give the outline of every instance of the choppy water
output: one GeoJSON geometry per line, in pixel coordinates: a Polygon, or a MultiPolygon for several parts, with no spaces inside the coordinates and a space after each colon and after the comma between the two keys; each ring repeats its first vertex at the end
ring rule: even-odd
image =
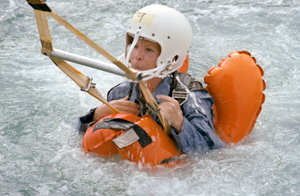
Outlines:
{"type": "MultiPolygon", "coordinates": [[[[145,5],[159,3],[178,9],[186,15],[193,26],[194,36],[193,48],[191,52],[189,72],[200,81],[211,66],[216,66],[219,61],[233,50],[247,50],[257,59],[257,63],[264,69],[267,88],[265,92],[266,100],[253,132],[243,141],[229,148],[217,150],[191,158],[191,164],[157,173],[147,171],[121,159],[117,156],[109,159],[103,159],[90,154],[85,155],[81,149],[81,136],[75,130],[78,116],[82,115],[90,108],[100,104],[94,98],[84,93],[68,78],[46,57],[40,54],[40,43],[32,8],[23,0],[0,0],[0,195],[223,195],[300,195],[300,64],[300,0],[294,0],[211,0],[159,1],[107,0],[75,0],[71,1],[47,0],[52,10],[64,18],[116,57],[124,51],[124,32],[134,12],[145,5]]],[[[53,43],[56,48],[101,60],[106,60],[99,55],[54,21],[50,20],[53,43]]],[[[108,89],[122,80],[120,77],[76,65],[78,69],[95,80],[100,91],[105,95],[108,89]]]]}

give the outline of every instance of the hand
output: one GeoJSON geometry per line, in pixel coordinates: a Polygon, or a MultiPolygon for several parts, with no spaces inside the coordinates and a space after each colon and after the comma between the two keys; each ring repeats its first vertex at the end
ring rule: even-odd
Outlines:
{"type": "Polygon", "coordinates": [[[159,103],[159,107],[162,113],[165,118],[166,122],[170,124],[169,125],[175,128],[178,134],[179,132],[180,134],[183,123],[183,119],[184,120],[180,106],[178,102],[179,101],[177,101],[171,97],[164,95],[157,95],[157,98],[162,100],[163,101],[160,105],[159,103]]]}
{"type": "MultiPolygon", "coordinates": [[[[117,100],[114,100],[110,102],[109,103],[118,110],[122,113],[127,113],[135,115],[139,115],[140,113],[139,105],[128,100],[130,96],[126,96],[125,98],[117,100]]],[[[97,108],[94,114],[93,120],[96,121],[108,115],[112,114],[112,112],[109,108],[109,107],[104,104],[97,108]]]]}

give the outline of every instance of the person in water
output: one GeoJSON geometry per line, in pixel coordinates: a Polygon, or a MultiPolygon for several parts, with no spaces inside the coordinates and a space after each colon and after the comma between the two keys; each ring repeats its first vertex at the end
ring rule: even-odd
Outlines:
{"type": "MultiPolygon", "coordinates": [[[[213,149],[222,148],[226,146],[224,142],[217,136],[214,130],[212,121],[213,117],[212,106],[214,102],[213,99],[203,87],[201,83],[187,74],[179,73],[177,70],[181,67],[188,55],[192,42],[193,33],[190,24],[184,15],[177,10],[161,5],[151,5],[143,8],[135,14],[126,32],[126,44],[124,58],[124,63],[136,70],[141,71],[150,76],[145,82],[147,86],[159,105],[160,110],[171,127],[171,134],[179,150],[181,150],[185,153],[190,153],[201,152],[213,149]]],[[[111,105],[123,113],[128,113],[140,116],[144,115],[149,109],[146,105],[137,82],[124,81],[111,89],[108,93],[107,99],[111,105]]],[[[92,109],[84,116],[79,118],[78,130],[85,132],[90,124],[112,113],[108,107],[104,104],[96,108],[92,109]]],[[[160,124],[160,121],[155,112],[150,112],[153,119],[160,124]]]]}

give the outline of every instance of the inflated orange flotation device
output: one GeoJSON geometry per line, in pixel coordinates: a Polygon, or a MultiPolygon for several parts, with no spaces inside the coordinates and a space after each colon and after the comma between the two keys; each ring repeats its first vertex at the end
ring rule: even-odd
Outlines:
{"type": "Polygon", "coordinates": [[[187,55],[187,56],[181,67],[178,69],[178,71],[183,73],[187,73],[188,69],[189,61],[189,55],[187,55]]]}
{"type": "MultiPolygon", "coordinates": [[[[84,136],[82,143],[82,147],[85,153],[86,152],[92,152],[104,157],[112,156],[118,154],[118,150],[116,145],[114,144],[112,140],[116,138],[119,135],[123,133],[124,132],[120,132],[120,129],[99,129],[95,128],[95,124],[96,125],[100,122],[104,121],[104,119],[113,118],[114,114],[101,119],[93,125],[89,127],[84,136]]],[[[128,121],[135,122],[138,117],[133,115],[127,115],[120,113],[119,112],[117,118],[123,118],[123,119],[128,121]]]]}
{"type": "Polygon", "coordinates": [[[145,166],[147,165],[152,166],[167,163],[172,157],[181,155],[182,153],[177,150],[175,143],[149,115],[144,115],[142,118],[134,115],[122,113],[117,113],[108,116],[100,120],[88,129],[83,139],[82,147],[85,152],[92,152],[98,154],[103,157],[105,157],[119,153],[124,160],[126,159],[133,162],[140,163],[145,166]]]}
{"type": "MultiPolygon", "coordinates": [[[[228,57],[221,60],[217,67],[213,67],[208,71],[209,75],[204,76],[204,81],[207,85],[206,88],[215,101],[213,108],[215,117],[214,121],[214,125],[216,132],[223,141],[228,144],[240,141],[251,132],[258,116],[265,98],[263,92],[266,87],[265,83],[262,79],[264,72],[256,62],[249,52],[242,51],[240,52],[231,52],[228,57]]],[[[172,157],[183,154],[177,151],[174,141],[170,139],[158,124],[148,115],[141,117],[129,114],[117,113],[108,116],[100,120],[88,129],[83,139],[82,146],[85,152],[92,152],[104,157],[115,155],[119,153],[123,159],[151,166],[168,163],[170,161],[177,164],[176,159],[174,162],[172,157]]],[[[188,67],[188,56],[182,67],[182,72],[186,71],[188,67]]]]}
{"type": "Polygon", "coordinates": [[[204,81],[207,85],[206,88],[216,102],[213,107],[214,115],[215,113],[214,126],[215,130],[219,137],[227,144],[238,142],[247,136],[252,130],[255,124],[257,118],[262,108],[261,106],[264,102],[265,96],[263,93],[266,87],[265,81],[261,79],[264,74],[262,68],[258,65],[256,65],[256,61],[254,57],[251,57],[251,53],[244,51],[235,51],[228,54],[229,58],[225,58],[220,61],[217,67],[213,67],[207,71],[209,75],[205,75],[204,81]]]}

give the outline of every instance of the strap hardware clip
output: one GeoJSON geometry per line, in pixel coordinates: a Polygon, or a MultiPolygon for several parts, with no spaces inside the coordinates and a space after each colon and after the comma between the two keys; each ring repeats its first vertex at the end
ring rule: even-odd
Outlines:
{"type": "Polygon", "coordinates": [[[96,83],[92,83],[93,79],[94,78],[89,78],[88,76],[89,82],[87,88],[82,88],[79,90],[87,92],[91,89],[89,88],[95,88],[96,83]]]}
{"type": "Polygon", "coordinates": [[[176,99],[178,101],[180,106],[184,104],[188,99],[188,93],[185,91],[179,91],[174,89],[172,92],[172,98],[176,99]]]}
{"type": "Polygon", "coordinates": [[[153,114],[158,115],[159,111],[160,113],[160,108],[159,107],[155,110],[147,103],[146,102],[146,106],[148,109],[149,115],[151,115],[152,117],[153,114]]]}

